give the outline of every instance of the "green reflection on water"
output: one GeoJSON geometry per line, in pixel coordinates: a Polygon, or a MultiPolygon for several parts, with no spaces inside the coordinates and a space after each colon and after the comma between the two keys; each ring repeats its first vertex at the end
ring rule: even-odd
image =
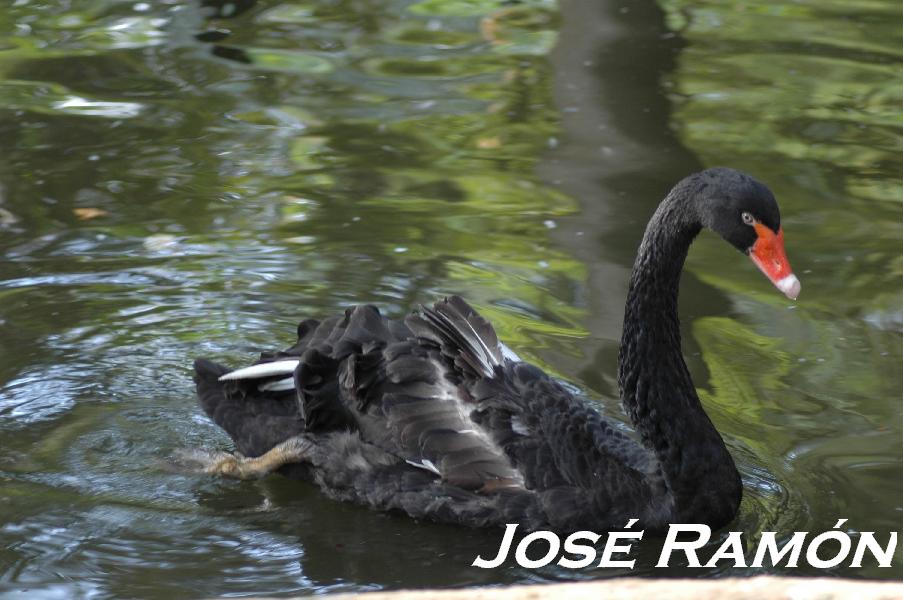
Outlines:
{"type": "Polygon", "coordinates": [[[508,8],[493,4],[466,16],[408,2],[261,2],[232,19],[205,20],[197,2],[136,3],[99,0],[72,6],[17,2],[0,16],[0,92],[5,118],[0,123],[0,228],[0,300],[0,499],[7,506],[1,519],[0,586],[46,595],[57,593],[155,597],[288,592],[513,581],[517,573],[477,573],[467,567],[490,534],[458,531],[450,548],[448,531],[328,502],[310,488],[276,480],[245,484],[175,473],[160,467],[174,448],[229,447],[223,435],[198,413],[188,370],[192,357],[213,354],[231,362],[288,342],[298,319],[336,312],[351,303],[371,300],[394,316],[444,293],[464,293],[493,317],[506,341],[527,356],[586,334],[577,296],[585,267],[549,239],[556,220],[576,212],[576,202],[539,181],[534,167],[558,129],[545,54],[555,42],[556,8],[548,3],[508,8]]]}
{"type": "MultiPolygon", "coordinates": [[[[754,172],[773,188],[781,204],[789,257],[804,285],[799,301],[792,306],[763,283],[749,293],[755,269],[731,270],[717,241],[702,239],[693,252],[688,267],[702,279],[732,295],[734,319],[706,318],[695,321],[693,331],[711,378],[703,395],[717,411],[725,429],[754,449],[756,455],[809,513],[798,522],[829,528],[836,518],[849,517],[852,530],[896,530],[900,522],[900,456],[903,425],[898,404],[903,382],[898,366],[903,362],[903,286],[900,258],[903,236],[903,158],[903,119],[900,114],[903,10],[898,2],[733,2],[662,0],[670,25],[688,41],[677,70],[667,81],[675,107],[674,125],[684,143],[708,165],[727,164],[754,172]]],[[[866,568],[843,574],[888,577],[886,570],[866,568]]],[[[895,564],[903,562],[900,549],[895,564]]]]}
{"type": "MultiPolygon", "coordinates": [[[[20,2],[0,13],[0,253],[0,499],[8,507],[0,523],[0,584],[40,592],[159,597],[494,583],[621,573],[475,572],[469,562],[497,541],[494,535],[429,526],[329,502],[311,489],[274,478],[257,483],[224,482],[166,472],[158,466],[171,448],[229,446],[195,406],[187,367],[196,355],[214,355],[234,364],[264,348],[288,344],[297,320],[370,300],[395,316],[442,293],[458,292],[473,300],[517,353],[569,378],[614,386],[616,341],[588,329],[601,316],[588,312],[586,281],[591,267],[604,266],[614,290],[622,287],[637,240],[623,234],[656,198],[613,200],[608,216],[618,250],[587,235],[569,246],[551,236],[587,208],[535,174],[549,150],[567,142],[551,99],[557,81],[546,58],[557,39],[561,16],[554,2],[263,1],[232,19],[206,20],[195,3],[95,0],[74,5],[20,2]],[[607,360],[587,366],[587,347],[607,360]],[[215,32],[218,42],[198,42],[200,31],[215,32]],[[574,247],[598,261],[577,261],[574,247]]],[[[671,121],[682,141],[708,164],[728,164],[753,171],[777,191],[783,210],[790,256],[803,282],[803,296],[794,309],[735,254],[726,261],[723,243],[704,235],[691,253],[682,297],[689,361],[704,400],[744,471],[747,498],[736,527],[745,531],[827,529],[841,515],[854,527],[883,531],[898,526],[902,420],[898,406],[903,323],[898,87],[900,15],[895,3],[666,2],[670,25],[687,39],[677,69],[666,82],[676,110],[671,121]]],[[[601,81],[608,94],[629,97],[635,69],[657,69],[626,52],[616,81],[601,81]]],[[[601,161],[622,161],[600,128],[601,161]]],[[[624,188],[641,187],[649,174],[633,172],[624,188]]],[[[672,144],[668,132],[655,132],[652,143],[672,144]]]]}

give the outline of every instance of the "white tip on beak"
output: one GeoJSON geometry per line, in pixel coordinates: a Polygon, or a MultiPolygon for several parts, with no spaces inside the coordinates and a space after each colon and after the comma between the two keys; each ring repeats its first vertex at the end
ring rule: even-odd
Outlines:
{"type": "Polygon", "coordinates": [[[791,274],[775,282],[776,287],[786,295],[790,299],[796,300],[801,290],[801,284],[797,277],[793,274],[791,274]]]}

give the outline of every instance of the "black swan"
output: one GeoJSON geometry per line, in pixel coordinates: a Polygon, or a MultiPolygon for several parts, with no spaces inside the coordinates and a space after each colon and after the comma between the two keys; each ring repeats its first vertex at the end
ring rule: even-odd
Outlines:
{"type": "Polygon", "coordinates": [[[745,174],[728,168],[714,168],[690,176],[678,183],[661,203],[647,226],[630,279],[619,359],[619,381],[623,405],[638,434],[639,442],[616,429],[588,402],[533,365],[520,361],[500,343],[491,325],[460,298],[452,296],[397,321],[384,318],[374,306],[359,305],[325,321],[305,320],[298,325],[298,343],[283,352],[264,353],[254,366],[233,371],[202,358],[195,363],[195,380],[202,410],[232,437],[239,454],[211,454],[206,471],[245,479],[275,471],[312,481],[332,498],[434,521],[480,527],[517,523],[530,530],[616,529],[635,517],[646,530],[659,530],[677,522],[723,526],[735,517],[742,495],[741,479],[724,442],[703,410],[682,356],[677,307],[679,277],[691,242],[704,226],[714,231],[751,259],[780,290],[794,300],[801,288],[786,259],[778,206],[769,188],[745,174]]]}

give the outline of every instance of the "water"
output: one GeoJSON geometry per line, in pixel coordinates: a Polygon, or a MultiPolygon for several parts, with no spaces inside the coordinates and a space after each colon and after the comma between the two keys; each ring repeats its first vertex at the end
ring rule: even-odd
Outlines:
{"type": "MultiPolygon", "coordinates": [[[[669,186],[689,172],[721,163],[751,171],[773,188],[781,202],[789,256],[804,284],[799,303],[785,301],[743,257],[706,235],[692,249],[681,290],[685,353],[700,394],[742,469],[746,495],[735,529],[754,541],[760,531],[828,530],[842,517],[852,531],[898,530],[903,511],[902,414],[903,306],[900,43],[903,13],[896,2],[612,2],[269,1],[234,3],[243,13],[207,18],[196,3],[91,1],[76,3],[15,2],[0,15],[0,335],[0,591],[44,596],[198,597],[486,584],[614,576],[626,571],[505,568],[486,572],[468,566],[476,555],[494,550],[501,535],[418,523],[324,500],[313,488],[274,477],[257,482],[224,481],[166,470],[166,459],[177,448],[229,448],[229,441],[196,408],[188,365],[201,354],[238,365],[261,349],[288,344],[296,321],[367,300],[395,315],[444,293],[462,293],[482,309],[516,352],[584,388],[616,416],[616,348],[627,276],[645,221],[669,186]]],[[[713,576],[762,572],[758,569],[652,569],[659,544],[642,546],[637,573],[651,575],[713,576]]],[[[898,551],[893,568],[833,569],[846,577],[899,578],[903,557],[898,551]]]]}

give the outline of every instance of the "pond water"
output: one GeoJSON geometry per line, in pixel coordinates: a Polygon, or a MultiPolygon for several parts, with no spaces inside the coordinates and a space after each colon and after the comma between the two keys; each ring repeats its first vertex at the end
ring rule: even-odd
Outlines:
{"type": "MultiPolygon", "coordinates": [[[[501,534],[418,523],[326,500],[312,487],[275,477],[242,483],[171,471],[166,460],[179,448],[230,448],[228,438],[202,415],[193,396],[190,360],[207,355],[237,366],[262,349],[289,344],[297,321],[366,301],[393,315],[452,291],[466,296],[495,322],[503,340],[519,354],[585,389],[611,415],[618,415],[616,357],[627,277],[646,220],[670,185],[690,172],[721,163],[750,171],[771,186],[781,203],[789,256],[804,286],[798,303],[784,300],[746,259],[706,234],[692,248],[680,291],[685,353],[704,403],[745,477],[745,500],[734,525],[752,546],[761,531],[826,531],[844,517],[850,531],[898,531],[903,517],[903,235],[902,5],[894,0],[845,1],[543,0],[116,1],[44,2],[17,0],[0,14],[0,570],[0,594],[34,597],[200,597],[583,579],[628,574],[626,570],[474,569],[469,563],[497,547],[501,534]]],[[[639,575],[698,576],[779,572],[814,575],[815,569],[653,569],[659,543],[640,547],[639,575]]],[[[892,568],[833,569],[850,577],[900,578],[903,554],[899,549],[892,568]]]]}

